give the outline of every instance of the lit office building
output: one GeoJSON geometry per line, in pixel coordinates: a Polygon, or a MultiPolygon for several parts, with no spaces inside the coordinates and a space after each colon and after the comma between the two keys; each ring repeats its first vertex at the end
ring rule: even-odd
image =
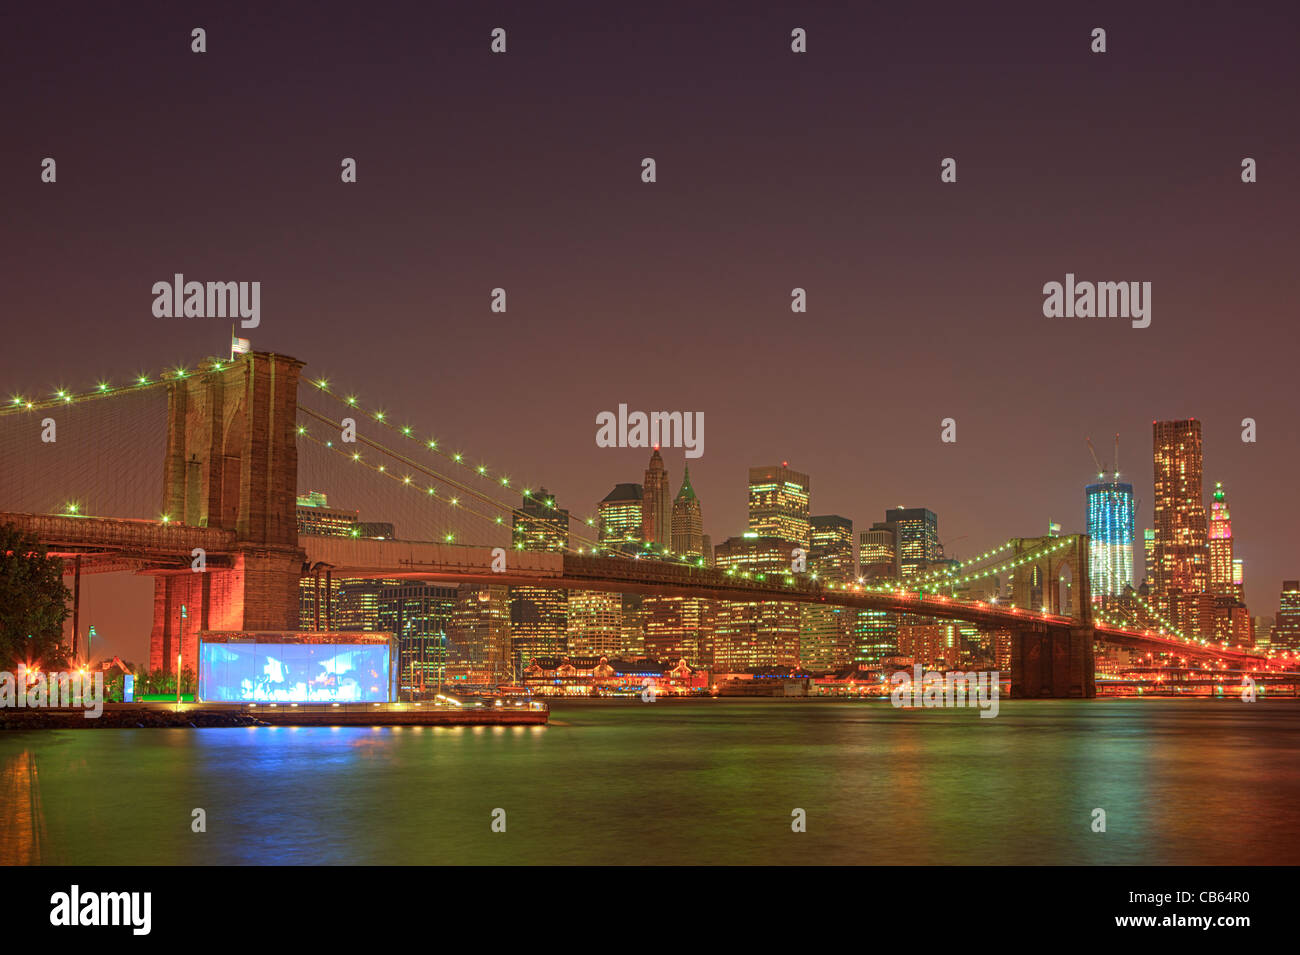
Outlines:
{"type": "Polygon", "coordinates": [[[1230,644],[1243,647],[1254,647],[1253,625],[1247,608],[1231,594],[1209,594],[1214,606],[1213,642],[1230,644]]]}
{"type": "Polygon", "coordinates": [[[810,479],[808,475],[793,470],[784,464],[778,466],[750,467],[749,475],[748,530],[759,538],[775,538],[808,548],[811,542],[809,498],[810,479]]]}
{"type": "Polygon", "coordinates": [[[639,542],[642,538],[644,489],[642,485],[633,483],[620,483],[598,504],[599,541],[602,545],[639,542]]]}
{"type": "MultiPolygon", "coordinates": [[[[513,658],[520,674],[535,657],[562,656],[567,650],[567,593],[561,589],[526,586],[511,586],[510,616],[513,658]]],[[[563,552],[568,549],[569,510],[556,507],[554,499],[544,487],[536,492],[523,497],[521,508],[514,514],[513,525],[514,545],[517,550],[563,552]]]]}
{"type": "Polygon", "coordinates": [[[956,625],[949,621],[930,621],[922,623],[901,624],[898,630],[898,652],[900,656],[907,657],[927,668],[948,669],[960,666],[961,647],[956,625]]]}
{"type": "Polygon", "coordinates": [[[299,535],[316,536],[360,536],[358,532],[358,512],[329,507],[326,494],[318,491],[311,491],[297,497],[296,518],[299,535]]]}
{"type": "Polygon", "coordinates": [[[1252,618],[1252,629],[1255,637],[1254,648],[1267,651],[1270,645],[1273,630],[1275,623],[1275,618],[1269,616],[1261,615],[1252,618]]]}
{"type": "Polygon", "coordinates": [[[1153,572],[1155,564],[1155,531],[1151,527],[1143,530],[1143,538],[1144,572],[1143,583],[1150,590],[1154,588],[1153,572]]]}
{"type": "Polygon", "coordinates": [[[1270,649],[1274,651],[1286,650],[1294,652],[1300,650],[1300,581],[1294,580],[1283,581],[1279,604],[1279,610],[1274,623],[1270,644],[1270,649]]]}
{"type": "Polygon", "coordinates": [[[897,507],[885,511],[885,524],[894,529],[896,553],[895,564],[896,576],[903,578],[927,572],[932,564],[943,559],[943,552],[937,529],[937,515],[926,508],[897,507]]]}
{"type": "Polygon", "coordinates": [[[855,624],[853,659],[859,666],[870,667],[878,666],[885,660],[899,655],[898,636],[900,614],[881,610],[858,610],[855,624]]]}
{"type": "Polygon", "coordinates": [[[616,592],[602,591],[574,590],[569,593],[567,608],[567,651],[570,655],[615,657],[622,651],[622,595],[616,592]]]}
{"type": "Polygon", "coordinates": [[[853,550],[853,524],[851,520],[837,515],[818,515],[810,518],[811,544],[808,551],[807,565],[810,573],[816,574],[819,579],[840,583],[849,583],[857,576],[853,550]]]}
{"type": "Polygon", "coordinates": [[[646,596],[644,603],[644,653],[647,658],[659,661],[674,662],[684,659],[693,667],[709,666],[712,660],[715,622],[715,602],[696,598],[680,597],[646,596]]]}
{"type": "MultiPolygon", "coordinates": [[[[714,632],[713,665],[716,671],[733,672],[764,666],[797,666],[799,662],[800,613],[797,604],[778,602],[753,602],[719,601],[714,632]]],[[[714,548],[715,566],[720,570],[737,573],[789,575],[792,544],[788,539],[749,535],[733,537],[714,548]]]]}
{"type": "Polygon", "coordinates": [[[512,666],[509,588],[504,586],[484,586],[476,584],[463,584],[457,587],[456,602],[448,632],[446,682],[453,689],[458,686],[482,688],[517,682],[517,673],[512,666]]]}
{"type": "Polygon", "coordinates": [[[622,617],[620,631],[621,648],[618,654],[621,658],[629,660],[645,659],[645,626],[646,614],[643,594],[621,594],[622,617]]]}
{"type": "Polygon", "coordinates": [[[1114,480],[1089,484],[1086,489],[1087,511],[1087,532],[1089,536],[1089,577],[1093,596],[1097,598],[1118,597],[1133,583],[1134,510],[1133,489],[1131,484],[1114,480]]]}
{"type": "MultiPolygon", "coordinates": [[[[852,664],[857,610],[816,604],[800,604],[800,661],[802,666],[813,672],[828,672],[852,664]]],[[[818,515],[810,518],[811,544],[808,551],[807,566],[809,573],[824,581],[839,584],[851,582],[855,577],[856,568],[853,551],[853,526],[851,520],[837,515],[818,515]]]]}
{"type": "Polygon", "coordinates": [[[397,581],[377,579],[345,579],[336,581],[334,604],[331,608],[331,630],[376,632],[384,630],[379,615],[382,592],[386,585],[397,581]]]}
{"type": "Polygon", "coordinates": [[[659,545],[663,549],[671,548],[671,525],[672,503],[669,476],[658,447],[653,452],[644,476],[643,491],[642,538],[645,542],[659,545]]]}
{"type": "Polygon", "coordinates": [[[804,603],[799,605],[800,621],[799,645],[801,666],[810,671],[823,673],[841,669],[854,661],[855,632],[859,611],[852,608],[828,606],[820,604],[804,603]]]}
{"type": "Polygon", "coordinates": [[[1245,604],[1244,593],[1244,560],[1234,557],[1232,563],[1233,570],[1232,575],[1232,591],[1239,602],[1245,604]]]}
{"type": "Polygon", "coordinates": [[[1201,422],[1191,419],[1153,422],[1154,508],[1154,567],[1151,572],[1156,606],[1161,611],[1169,614],[1175,626],[1188,636],[1202,636],[1199,620],[1191,617],[1180,618],[1180,608],[1188,608],[1196,601],[1172,599],[1177,593],[1185,596],[1209,592],[1209,560],[1206,513],[1203,499],[1201,422]]]}
{"type": "Polygon", "coordinates": [[[380,590],[378,608],[378,629],[393,633],[398,643],[398,680],[402,691],[415,694],[435,692],[443,683],[447,654],[448,631],[457,601],[457,587],[433,584],[428,582],[404,580],[387,584],[380,590]]]}
{"type": "MultiPolygon", "coordinates": [[[[297,531],[300,536],[327,536],[350,537],[359,536],[358,512],[329,507],[326,494],[318,491],[310,491],[297,497],[296,515],[297,531]]],[[[299,579],[299,628],[306,631],[322,631],[329,627],[339,629],[338,602],[340,581],[326,576],[322,573],[319,578],[314,574],[299,579]]]]}
{"type": "Polygon", "coordinates": [[[891,579],[895,574],[897,550],[894,528],[886,523],[878,522],[861,535],[859,560],[861,576],[867,581],[891,579]]]}

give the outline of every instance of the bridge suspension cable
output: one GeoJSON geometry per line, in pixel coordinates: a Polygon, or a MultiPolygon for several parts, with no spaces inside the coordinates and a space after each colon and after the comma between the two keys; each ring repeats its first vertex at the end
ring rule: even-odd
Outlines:
{"type": "MultiPolygon", "coordinates": [[[[78,392],[59,387],[46,398],[37,398],[14,394],[0,405],[0,418],[30,411],[38,411],[135,394],[164,388],[175,381],[189,377],[196,372],[184,366],[178,366],[153,375],[139,373],[123,384],[115,385],[103,379],[90,389],[78,392]]],[[[228,363],[215,359],[209,359],[214,370],[220,370],[228,363]]]]}
{"type": "MultiPolygon", "coordinates": [[[[566,544],[565,550],[630,559],[639,558],[568,527],[571,522],[588,527],[595,527],[595,517],[562,517],[563,509],[556,506],[553,498],[547,499],[535,495],[527,484],[518,493],[534,502],[535,507],[551,514],[550,518],[527,512],[519,505],[501,500],[493,495],[475,488],[469,483],[418,463],[415,459],[371,438],[363,438],[358,432],[357,441],[420,471],[428,477],[468,494],[485,505],[519,520],[514,532],[522,532],[526,526],[546,528],[563,535],[566,541],[577,540],[582,545],[575,548],[566,544]]],[[[384,410],[368,410],[354,395],[344,395],[332,388],[326,378],[303,379],[304,383],[422,450],[438,456],[466,472],[467,480],[479,479],[502,488],[511,488],[514,482],[506,474],[483,465],[466,464],[465,453],[447,451],[437,439],[417,433],[413,427],[395,425],[384,410]]],[[[313,419],[342,432],[342,421],[300,404],[299,409],[313,419]]],[[[698,565],[698,560],[661,550],[653,552],[656,558],[673,560],[686,564],[698,565]]],[[[653,546],[643,542],[632,542],[647,551],[653,546]]]]}

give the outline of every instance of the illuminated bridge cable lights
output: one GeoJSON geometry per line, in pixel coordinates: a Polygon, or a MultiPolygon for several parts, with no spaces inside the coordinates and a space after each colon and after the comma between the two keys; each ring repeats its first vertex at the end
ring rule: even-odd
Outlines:
{"type": "MultiPolygon", "coordinates": [[[[433,480],[444,484],[491,508],[495,508],[527,521],[535,526],[539,523],[535,515],[525,515],[512,505],[499,501],[463,483],[439,473],[371,439],[358,435],[357,440],[379,453],[395,459],[433,480]]],[[[374,465],[364,460],[360,452],[340,452],[355,462],[363,464],[375,472],[392,477],[404,486],[414,486],[413,482],[408,482],[388,473],[387,465],[374,465]]],[[[459,497],[451,497],[448,502],[453,507],[462,508],[475,516],[498,525],[505,523],[500,515],[494,515],[477,509],[464,507],[459,497]]],[[[308,408],[299,408],[302,413],[328,426],[333,430],[341,429],[341,423],[308,408]]],[[[303,434],[318,445],[333,448],[332,442],[323,441],[308,432],[303,434]]],[[[542,523],[554,530],[563,530],[566,536],[571,536],[568,528],[542,523]]],[[[431,497],[437,496],[435,487],[428,486],[425,493],[431,497]]],[[[587,540],[595,548],[596,542],[587,540]]]]}
{"type": "MultiPolygon", "coordinates": [[[[357,454],[349,454],[333,446],[331,442],[324,441],[307,431],[303,431],[302,436],[317,445],[334,451],[347,459],[368,469],[372,472],[388,478],[400,486],[411,487],[411,482],[408,478],[400,477],[388,471],[385,465],[375,465],[363,459],[357,454]]],[[[462,506],[461,511],[482,519],[490,523],[496,523],[494,515],[484,513],[474,508],[462,506]]],[[[441,539],[447,542],[452,542],[456,538],[454,531],[439,532],[441,539]]],[[[426,489],[429,495],[434,496],[434,489],[430,487],[426,489]]]]}
{"type": "MultiPolygon", "coordinates": [[[[481,503],[498,509],[533,527],[547,528],[562,533],[566,539],[575,539],[589,546],[592,554],[599,554],[602,549],[599,542],[575,533],[567,525],[562,528],[554,498],[542,500],[533,496],[531,490],[526,488],[522,492],[523,496],[557,515],[552,523],[531,513],[525,513],[512,503],[501,501],[464,483],[432,470],[374,440],[358,435],[358,440],[377,451],[419,470],[436,480],[469,494],[481,503]]],[[[299,406],[302,413],[335,429],[341,429],[342,423],[309,408],[299,406]]],[[[470,468],[476,476],[488,477],[488,470],[485,464],[470,468]]],[[[406,434],[404,428],[389,428],[407,439],[419,441],[412,434],[406,434]]],[[[441,455],[459,464],[463,454],[441,455]]],[[[504,475],[497,479],[500,486],[509,487],[509,478],[504,475]]],[[[454,507],[460,502],[454,498],[451,503],[454,507]]],[[[354,455],[353,460],[360,461],[360,456],[354,455]]],[[[580,553],[587,553],[587,548],[583,547],[580,553]]],[[[565,522],[576,520],[569,516],[565,522]]],[[[589,521],[589,526],[594,526],[594,521],[589,521]]]]}
{"type": "MultiPolygon", "coordinates": [[[[9,401],[0,405],[0,417],[23,411],[35,411],[78,404],[83,402],[121,396],[164,387],[176,380],[188,377],[194,373],[183,366],[178,366],[153,376],[143,373],[137,374],[128,384],[114,385],[110,380],[101,380],[87,390],[78,392],[62,387],[54,389],[46,398],[29,397],[15,393],[11,394],[9,401]]],[[[210,366],[213,370],[220,370],[222,364],[214,361],[210,366]]]]}
{"type": "Polygon", "coordinates": [[[463,467],[481,477],[491,477],[499,482],[502,487],[510,486],[510,479],[503,474],[499,474],[485,464],[471,465],[465,463],[463,453],[447,453],[440,448],[436,439],[429,437],[422,437],[409,425],[398,427],[386,420],[386,414],[381,410],[367,411],[355,395],[342,396],[330,386],[328,379],[322,377],[309,382],[320,392],[351,407],[361,410],[378,423],[407,439],[420,444],[427,450],[435,453],[463,467]]]}
{"type": "Polygon", "coordinates": [[[909,582],[925,582],[930,580],[951,577],[962,572],[968,566],[980,564],[1002,552],[1011,548],[1013,542],[1009,541],[1001,545],[973,558],[958,562],[957,567],[952,567],[930,572],[916,577],[908,578],[909,582]]]}

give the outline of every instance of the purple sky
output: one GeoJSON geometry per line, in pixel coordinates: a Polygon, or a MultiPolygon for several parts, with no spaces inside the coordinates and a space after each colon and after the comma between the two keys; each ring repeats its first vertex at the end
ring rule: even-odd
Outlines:
{"type": "MultiPolygon", "coordinates": [[[[151,285],[179,271],[194,279],[262,282],[262,326],[247,333],[256,348],[291,353],[334,382],[528,481],[545,483],[575,513],[588,513],[616,481],[639,481],[646,452],[595,448],[595,414],[618,407],[704,412],[706,453],[690,469],[714,541],[744,530],[746,467],[784,460],[812,475],[813,513],[842,513],[863,530],[890,505],[930,506],[957,556],[1044,531],[1049,518],[1082,531],[1091,434],[1105,458],[1118,431],[1122,465],[1140,500],[1138,528],[1151,524],[1151,419],[1197,417],[1205,422],[1205,479],[1227,485],[1252,613],[1274,613],[1281,579],[1300,576],[1296,374],[1296,227],[1300,188],[1295,7],[1163,4],[927,6],[924,14],[877,5],[657,3],[646,9],[594,4],[410,4],[403,7],[318,3],[234,12],[219,4],[33,8],[10,12],[0,38],[4,125],[0,389],[31,394],[222,353],[229,322],[153,318],[151,285]],[[1041,287],[1070,271],[1082,279],[1153,283],[1153,323],[1043,317],[1041,287]],[[510,297],[506,315],[489,313],[489,291],[501,285],[510,297]],[[791,314],[790,289],[807,288],[809,313],[791,314]],[[791,28],[808,30],[808,54],[789,52],[791,28]],[[358,159],[358,183],[339,182],[342,157],[358,159]],[[489,32],[508,30],[508,54],[489,53],[489,32]],[[957,419],[958,443],[940,444],[941,418],[957,419]],[[1088,52],[1094,26],[1108,30],[1108,53],[1088,52]],[[940,159],[957,159],[958,183],[939,182],[940,159]],[[1259,443],[1242,444],[1239,421],[1256,418],[1259,443]],[[190,53],[192,27],[207,29],[208,53],[190,53]],[[58,160],[58,183],[39,182],[43,157],[58,160]],[[1259,161],[1258,183],[1239,181],[1244,156],[1259,161]],[[659,182],[640,182],[640,160],[655,157],[659,182]]],[[[87,585],[109,649],[139,659],[147,646],[148,579],[87,585]]],[[[675,493],[682,452],[666,452],[675,493]]]]}

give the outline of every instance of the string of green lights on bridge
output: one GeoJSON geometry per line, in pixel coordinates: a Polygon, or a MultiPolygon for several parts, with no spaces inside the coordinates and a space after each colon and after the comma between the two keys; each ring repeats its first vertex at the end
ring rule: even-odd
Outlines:
{"type": "MultiPolygon", "coordinates": [[[[175,381],[190,377],[196,372],[184,366],[177,366],[153,375],[142,373],[136,375],[128,383],[116,385],[107,380],[101,380],[93,388],[78,392],[60,387],[51,392],[48,398],[34,398],[12,393],[8,402],[0,404],[0,416],[6,416],[22,412],[36,411],[150,391],[167,387],[175,381]]],[[[220,371],[230,363],[213,359],[210,369],[220,371]]]]}

